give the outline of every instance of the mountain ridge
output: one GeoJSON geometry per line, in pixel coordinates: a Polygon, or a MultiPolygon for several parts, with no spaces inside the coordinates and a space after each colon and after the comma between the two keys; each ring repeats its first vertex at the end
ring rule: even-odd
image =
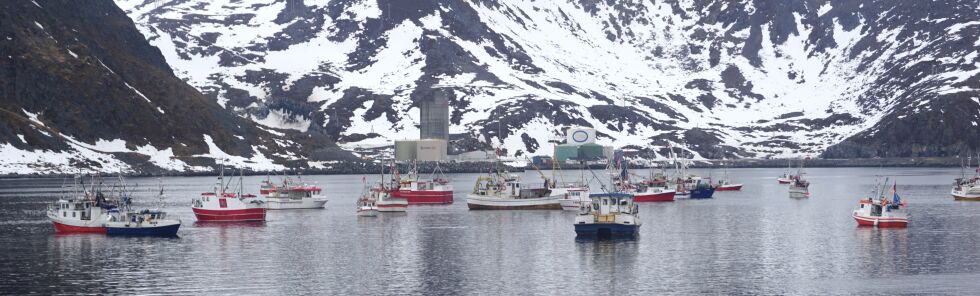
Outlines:
{"type": "MultiPolygon", "coordinates": [[[[827,157],[910,156],[952,155],[979,148],[976,132],[937,147],[928,136],[906,139],[915,143],[888,153],[870,146],[897,140],[909,132],[894,114],[926,101],[955,100],[965,110],[949,128],[971,127],[979,120],[977,45],[942,37],[976,35],[978,9],[968,1],[875,1],[859,3],[844,1],[623,1],[612,4],[599,1],[545,1],[523,2],[489,1],[266,1],[246,6],[233,2],[180,1],[158,4],[137,0],[119,0],[152,42],[168,44],[167,40],[187,40],[182,46],[164,46],[168,61],[187,67],[184,77],[220,101],[248,93],[248,106],[230,108],[246,117],[280,113],[325,134],[350,149],[359,145],[377,145],[417,133],[416,105],[438,90],[450,94],[452,133],[482,148],[502,142],[508,150],[547,154],[563,129],[573,125],[596,127],[603,144],[652,148],[685,142],[686,132],[700,129],[706,141],[690,151],[699,157],[782,157],[826,153],[827,157]],[[254,56],[247,64],[229,64],[227,56],[254,56]],[[222,58],[207,71],[190,70],[217,57],[222,58]],[[303,57],[305,68],[293,65],[289,56],[303,57]],[[203,11],[211,13],[209,17],[185,17],[203,11]],[[217,71],[244,75],[207,74],[217,71]],[[293,101],[294,109],[281,101],[293,101]]],[[[929,115],[926,121],[938,121],[939,115],[929,115]]]]}

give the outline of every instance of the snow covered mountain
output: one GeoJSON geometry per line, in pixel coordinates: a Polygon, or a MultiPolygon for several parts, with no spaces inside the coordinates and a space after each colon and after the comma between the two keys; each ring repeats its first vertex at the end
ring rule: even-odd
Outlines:
{"type": "Polygon", "coordinates": [[[324,1],[280,0],[250,1],[222,0],[117,0],[151,43],[159,48],[178,75],[226,108],[267,127],[322,134],[348,148],[385,144],[388,140],[418,137],[418,103],[440,92],[450,97],[453,140],[459,149],[482,147],[503,139],[506,148],[545,155],[568,126],[593,126],[600,132],[600,143],[656,149],[670,142],[686,143],[697,155],[754,157],[814,154],[841,157],[949,155],[980,147],[977,125],[980,120],[980,9],[975,1],[842,1],[830,0],[760,1],[643,1],[541,0],[537,1],[455,0],[338,0],[324,1]]]}
{"type": "MultiPolygon", "coordinates": [[[[166,170],[189,171],[209,171],[221,160],[229,165],[260,170],[282,169],[299,156],[331,149],[329,144],[317,145],[311,142],[308,135],[292,136],[286,133],[264,130],[249,120],[236,116],[176,77],[159,50],[148,43],[127,15],[110,0],[81,1],[0,1],[0,145],[0,174],[77,172],[83,169],[108,172],[151,173],[166,170]]],[[[303,161],[305,167],[322,163],[303,161]]]]}

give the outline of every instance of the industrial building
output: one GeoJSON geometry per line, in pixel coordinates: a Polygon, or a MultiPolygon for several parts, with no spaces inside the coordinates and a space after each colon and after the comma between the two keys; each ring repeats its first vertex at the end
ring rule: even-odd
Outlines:
{"type": "Polygon", "coordinates": [[[433,97],[429,99],[420,101],[420,139],[434,139],[449,140],[449,97],[448,90],[441,89],[437,89],[432,91],[433,97]]]}
{"type": "Polygon", "coordinates": [[[420,139],[404,140],[395,141],[395,159],[401,161],[444,161],[448,159],[449,119],[449,94],[447,90],[441,89],[436,89],[432,91],[432,97],[419,102],[420,116],[420,139]]]}
{"type": "Polygon", "coordinates": [[[613,147],[596,144],[596,129],[580,127],[574,127],[566,130],[566,143],[555,146],[554,161],[565,162],[570,160],[585,161],[593,161],[601,159],[609,159],[615,153],[613,147]]]}
{"type": "Polygon", "coordinates": [[[395,159],[401,161],[410,161],[414,160],[425,161],[443,161],[447,160],[447,143],[445,140],[437,139],[423,139],[421,140],[403,140],[395,142],[395,159]]]}

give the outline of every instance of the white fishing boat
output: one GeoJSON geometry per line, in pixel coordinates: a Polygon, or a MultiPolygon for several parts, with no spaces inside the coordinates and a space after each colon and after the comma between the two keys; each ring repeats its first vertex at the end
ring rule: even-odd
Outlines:
{"type": "Polygon", "coordinates": [[[520,178],[515,175],[496,173],[489,176],[482,176],[477,179],[473,192],[467,195],[467,205],[470,210],[562,210],[558,195],[552,195],[552,190],[543,186],[536,187],[520,183],[520,178]]]}
{"type": "Polygon", "coordinates": [[[372,194],[369,191],[363,194],[358,198],[356,206],[356,212],[358,216],[368,217],[372,217],[377,216],[378,212],[378,208],[376,204],[376,200],[372,194]]]}
{"type": "Polygon", "coordinates": [[[589,193],[589,187],[576,183],[571,184],[566,184],[554,189],[552,194],[559,196],[559,203],[563,210],[574,211],[579,210],[582,204],[590,202],[589,193]]]}
{"type": "Polygon", "coordinates": [[[279,184],[272,182],[270,178],[263,180],[260,190],[260,195],[264,197],[268,205],[268,209],[273,210],[296,209],[322,209],[327,202],[327,198],[321,194],[322,190],[320,187],[302,182],[302,180],[294,181],[287,175],[279,184]]]}
{"type": "Polygon", "coordinates": [[[810,182],[803,177],[805,173],[803,169],[803,160],[801,160],[801,164],[799,169],[796,175],[792,176],[791,182],[788,190],[790,198],[807,198],[810,196],[809,189],[810,182]]]}
{"type": "Polygon", "coordinates": [[[408,202],[406,198],[398,197],[394,197],[392,194],[392,190],[380,184],[376,186],[373,186],[370,190],[372,196],[374,197],[376,206],[379,212],[406,212],[408,207],[408,202]]]}
{"type": "Polygon", "coordinates": [[[637,236],[642,223],[638,215],[638,208],[634,202],[632,194],[620,193],[601,193],[597,194],[590,194],[590,202],[582,205],[579,213],[575,218],[574,227],[578,237],[613,238],[619,237],[630,238],[637,236]]]}
{"type": "Polygon", "coordinates": [[[977,167],[975,170],[975,175],[971,177],[967,177],[965,173],[965,167],[971,166],[972,156],[967,162],[966,166],[961,166],[961,177],[956,179],[950,194],[954,197],[954,200],[961,201],[980,201],[980,156],[978,156],[978,162],[977,167]]]}

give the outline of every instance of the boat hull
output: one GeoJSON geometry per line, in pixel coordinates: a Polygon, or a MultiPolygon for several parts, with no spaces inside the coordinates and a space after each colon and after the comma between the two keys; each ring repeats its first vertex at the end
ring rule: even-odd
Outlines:
{"type": "Polygon", "coordinates": [[[261,221],[265,221],[266,213],[266,208],[255,208],[226,210],[214,210],[198,208],[192,208],[193,211],[198,221],[213,222],[238,222],[261,221]]]}
{"type": "Polygon", "coordinates": [[[378,210],[374,208],[368,209],[359,208],[357,211],[357,216],[364,217],[373,217],[377,216],[378,212],[378,210]]]}
{"type": "Polygon", "coordinates": [[[470,195],[467,199],[467,205],[470,210],[563,210],[558,198],[535,198],[525,199],[499,198],[476,196],[470,195]]]}
{"type": "Polygon", "coordinates": [[[267,205],[269,210],[277,210],[300,209],[323,209],[327,202],[327,198],[315,198],[293,199],[289,199],[267,198],[267,205]]]}
{"type": "Polygon", "coordinates": [[[575,211],[580,209],[582,201],[583,202],[587,202],[589,201],[584,201],[572,199],[560,199],[559,202],[563,210],[570,211],[575,211]]]}
{"type": "Polygon", "coordinates": [[[671,190],[672,191],[667,191],[659,193],[651,194],[634,194],[634,202],[672,202],[675,198],[676,192],[671,190]]]}
{"type": "Polygon", "coordinates": [[[577,237],[582,238],[627,238],[636,237],[639,233],[640,225],[608,223],[586,223],[582,224],[575,224],[575,230],[577,237]]]}
{"type": "Polygon", "coordinates": [[[432,204],[449,204],[453,203],[453,191],[421,191],[399,190],[391,192],[392,196],[396,198],[403,198],[407,200],[409,205],[432,204]]]}
{"type": "Polygon", "coordinates": [[[407,204],[379,204],[381,203],[377,204],[377,211],[380,212],[406,212],[407,210],[407,204]]]}
{"type": "Polygon", "coordinates": [[[152,236],[171,237],[176,236],[180,226],[179,222],[171,223],[148,226],[127,227],[125,226],[110,226],[106,227],[106,235],[131,236],[152,236]]]}
{"type": "Polygon", "coordinates": [[[810,195],[808,191],[808,189],[804,188],[791,187],[789,190],[789,196],[792,198],[808,198],[810,195]]]}
{"type": "Polygon", "coordinates": [[[855,219],[859,226],[863,226],[885,228],[903,228],[907,227],[908,222],[907,218],[898,218],[876,217],[870,217],[854,214],[851,216],[855,219]]]}
{"type": "Polygon", "coordinates": [[[779,184],[790,184],[792,180],[783,178],[778,178],[777,180],[779,184]]]}
{"type": "Polygon", "coordinates": [[[715,191],[715,189],[713,188],[704,188],[700,189],[697,189],[689,191],[690,198],[693,199],[708,199],[712,198],[715,191]]]}
{"type": "Polygon", "coordinates": [[[83,233],[106,234],[106,228],[100,224],[96,226],[97,225],[74,225],[60,222],[56,221],[52,221],[56,233],[62,234],[83,233]]]}
{"type": "Polygon", "coordinates": [[[716,187],[715,191],[740,191],[743,185],[741,184],[729,184],[727,185],[720,185],[716,187]]]}
{"type": "Polygon", "coordinates": [[[966,192],[953,190],[951,193],[954,198],[954,200],[959,201],[980,201],[980,194],[971,194],[966,192]]]}

